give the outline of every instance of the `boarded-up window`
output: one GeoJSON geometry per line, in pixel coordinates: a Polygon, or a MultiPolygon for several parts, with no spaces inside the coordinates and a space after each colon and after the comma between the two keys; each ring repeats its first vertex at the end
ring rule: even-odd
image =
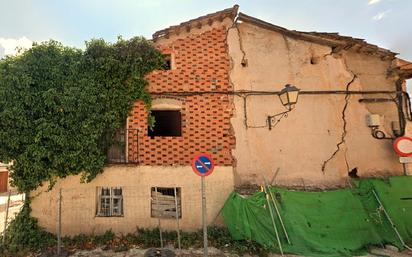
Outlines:
{"type": "Polygon", "coordinates": [[[151,187],[151,217],[160,218],[176,218],[177,215],[180,219],[182,217],[181,206],[181,188],[173,188],[151,187]],[[176,207],[177,204],[177,209],[176,207]]]}
{"type": "Polygon", "coordinates": [[[122,187],[97,187],[97,209],[96,216],[110,217],[115,216],[123,216],[123,202],[122,187]]]}

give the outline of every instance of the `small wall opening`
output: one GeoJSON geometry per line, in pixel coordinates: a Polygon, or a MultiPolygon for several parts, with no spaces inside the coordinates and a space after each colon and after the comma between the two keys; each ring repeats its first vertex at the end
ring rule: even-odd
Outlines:
{"type": "Polygon", "coordinates": [[[180,219],[182,217],[181,206],[181,188],[175,188],[155,187],[151,187],[151,217],[156,218],[166,218],[164,219],[172,218],[176,218],[177,215],[180,219]],[[177,209],[176,206],[176,201],[177,203],[177,209]]]}
{"type": "Polygon", "coordinates": [[[319,62],[319,57],[313,57],[315,56],[311,57],[310,62],[312,65],[318,64],[319,62]]]}
{"type": "Polygon", "coordinates": [[[356,173],[358,173],[358,169],[356,167],[354,168],[350,171],[348,172],[348,176],[352,178],[359,178],[358,174],[356,173]]]}
{"type": "Polygon", "coordinates": [[[155,119],[155,123],[153,128],[148,128],[148,134],[152,139],[156,136],[167,136],[176,137],[181,136],[182,125],[181,114],[180,110],[152,110],[152,115],[155,119]]]}
{"type": "Polygon", "coordinates": [[[172,68],[172,58],[171,54],[163,54],[164,60],[165,60],[164,69],[167,70],[171,70],[172,68]]]}

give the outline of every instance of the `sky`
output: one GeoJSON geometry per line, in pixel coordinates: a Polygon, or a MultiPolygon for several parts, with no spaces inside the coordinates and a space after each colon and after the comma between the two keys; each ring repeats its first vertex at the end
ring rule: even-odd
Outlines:
{"type": "Polygon", "coordinates": [[[33,41],[39,42],[53,39],[61,42],[66,45],[84,48],[84,42],[93,38],[102,38],[113,43],[120,34],[125,38],[142,35],[148,38],[156,31],[203,15],[230,7],[236,4],[240,5],[240,11],[271,23],[291,29],[306,31],[337,32],[341,34],[365,39],[369,42],[391,50],[400,53],[400,57],[412,61],[412,22],[408,19],[412,14],[412,0],[253,0],[240,0],[236,1],[224,0],[83,0],[0,0],[0,58],[7,54],[15,54],[17,47],[29,47],[33,41]]]}

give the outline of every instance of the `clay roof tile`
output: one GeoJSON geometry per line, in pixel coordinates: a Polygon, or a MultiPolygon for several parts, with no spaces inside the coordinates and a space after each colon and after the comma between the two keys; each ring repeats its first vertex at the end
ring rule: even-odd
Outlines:
{"type": "Polygon", "coordinates": [[[204,24],[211,25],[215,20],[222,21],[228,17],[234,20],[237,15],[238,10],[239,6],[235,4],[233,7],[229,8],[213,13],[209,14],[181,23],[178,25],[171,26],[165,29],[155,32],[152,37],[154,41],[161,37],[167,37],[173,33],[177,33],[181,30],[189,30],[193,27],[200,27],[204,24]]]}

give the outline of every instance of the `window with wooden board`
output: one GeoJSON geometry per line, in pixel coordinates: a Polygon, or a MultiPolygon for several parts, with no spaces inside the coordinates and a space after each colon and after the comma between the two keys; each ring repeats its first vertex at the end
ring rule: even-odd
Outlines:
{"type": "Polygon", "coordinates": [[[151,187],[151,217],[158,218],[176,218],[177,214],[180,219],[182,217],[181,206],[181,188],[176,188],[155,187],[151,187]],[[176,207],[176,200],[177,202],[177,210],[176,207]],[[175,194],[176,191],[176,196],[175,194]]]}

